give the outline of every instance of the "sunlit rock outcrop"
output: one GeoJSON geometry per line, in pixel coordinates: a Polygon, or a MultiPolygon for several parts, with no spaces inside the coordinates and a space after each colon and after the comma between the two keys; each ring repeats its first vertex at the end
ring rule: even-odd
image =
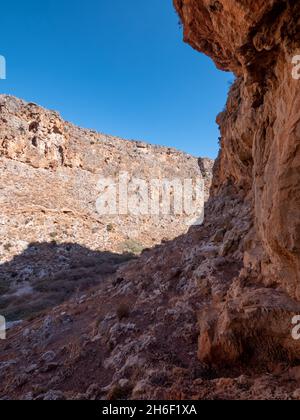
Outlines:
{"type": "MultiPolygon", "coordinates": [[[[220,69],[233,71],[238,78],[231,89],[226,109],[218,117],[222,137],[221,141],[222,147],[214,175],[213,192],[215,199],[227,201],[230,197],[224,194],[224,186],[229,185],[244,201],[243,206],[248,206],[252,209],[249,215],[249,230],[246,234],[236,238],[243,250],[243,269],[229,289],[224,302],[219,307],[218,321],[215,325],[211,314],[200,315],[201,332],[199,354],[200,358],[237,360],[245,353],[262,353],[267,360],[274,356],[297,357],[300,347],[290,336],[292,313],[300,309],[293,299],[300,300],[300,182],[300,150],[299,146],[300,108],[300,81],[294,77],[292,58],[300,52],[300,7],[298,1],[247,1],[175,0],[175,5],[184,25],[184,38],[196,49],[209,55],[220,69]]],[[[238,226],[240,218],[231,217],[231,226],[238,226]]]]}

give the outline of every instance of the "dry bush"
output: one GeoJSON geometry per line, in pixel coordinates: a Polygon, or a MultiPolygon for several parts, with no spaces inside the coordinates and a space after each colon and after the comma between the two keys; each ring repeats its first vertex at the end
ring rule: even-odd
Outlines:
{"type": "Polygon", "coordinates": [[[137,255],[141,254],[145,247],[140,243],[132,239],[130,239],[126,241],[121,245],[122,249],[122,252],[128,253],[130,254],[137,255]]]}
{"type": "Polygon", "coordinates": [[[117,316],[119,320],[120,321],[125,318],[128,318],[130,314],[130,309],[129,305],[125,303],[121,303],[117,309],[117,316]]]}
{"type": "Polygon", "coordinates": [[[126,400],[131,396],[132,390],[132,386],[129,385],[122,387],[119,385],[114,385],[111,389],[107,395],[107,400],[126,400]]]}

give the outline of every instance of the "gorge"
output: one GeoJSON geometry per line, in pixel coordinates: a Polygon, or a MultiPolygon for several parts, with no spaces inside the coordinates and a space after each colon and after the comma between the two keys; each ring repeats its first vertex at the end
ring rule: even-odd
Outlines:
{"type": "Polygon", "coordinates": [[[232,71],[237,78],[230,90],[226,108],[217,118],[221,133],[221,151],[215,164],[210,196],[205,208],[205,219],[202,226],[192,226],[188,233],[145,250],[139,257],[124,264],[85,294],[78,294],[47,313],[16,327],[7,342],[0,342],[2,360],[0,367],[0,397],[30,399],[300,399],[300,342],[292,337],[293,317],[300,314],[300,182],[300,81],[294,78],[292,58],[300,52],[300,3],[296,0],[174,0],[174,5],[183,24],[185,41],[197,50],[210,56],[221,70],[232,71]]]}

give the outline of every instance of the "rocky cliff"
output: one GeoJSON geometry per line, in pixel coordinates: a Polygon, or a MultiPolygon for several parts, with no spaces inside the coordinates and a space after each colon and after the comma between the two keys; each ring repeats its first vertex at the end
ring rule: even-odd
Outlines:
{"type": "MultiPolygon", "coordinates": [[[[138,254],[144,249],[187,232],[191,220],[202,213],[198,205],[191,209],[191,214],[176,213],[172,205],[164,212],[152,213],[148,207],[140,213],[133,213],[131,208],[120,210],[119,187],[125,189],[129,200],[138,197],[137,204],[142,193],[134,182],[143,182],[148,189],[146,193],[151,198],[154,194],[151,186],[153,181],[172,183],[176,180],[183,183],[187,179],[204,181],[205,196],[207,200],[211,179],[213,160],[199,159],[169,148],[154,146],[142,142],[125,140],[82,129],[64,121],[57,113],[9,96],[0,95],[0,237],[0,311],[9,321],[21,319],[35,308],[39,309],[42,305],[38,298],[39,292],[49,290],[51,303],[60,301],[64,294],[58,286],[73,279],[80,278],[69,291],[97,282],[101,272],[113,272],[119,264],[138,254]],[[114,197],[106,192],[112,188],[117,192],[114,197]],[[19,305],[19,301],[25,298],[28,303],[19,305]],[[78,274],[78,267],[86,271],[78,274]]],[[[168,194],[171,205],[175,195],[170,187],[168,194]]],[[[163,205],[162,190],[158,188],[159,204],[163,205]]]]}
{"type": "Polygon", "coordinates": [[[292,317],[300,313],[299,294],[299,120],[300,82],[292,77],[292,58],[300,49],[299,28],[300,6],[298,1],[288,0],[218,0],[173,0],[183,23],[185,40],[198,50],[211,56],[221,70],[232,70],[236,75],[236,81],[231,89],[225,111],[218,116],[221,133],[221,151],[215,167],[211,197],[206,206],[205,225],[192,227],[187,234],[143,253],[140,258],[121,267],[113,279],[107,279],[97,289],[85,296],[77,297],[45,316],[16,328],[9,343],[3,347],[4,360],[0,372],[3,379],[2,396],[15,396],[28,399],[95,398],[117,398],[284,399],[300,399],[300,343],[292,337],[292,317]]]}
{"type": "MultiPolygon", "coordinates": [[[[185,40],[198,50],[210,55],[220,69],[233,71],[237,78],[230,92],[226,110],[218,116],[222,137],[222,149],[219,157],[214,180],[214,200],[221,200],[228,185],[243,201],[242,207],[248,206],[251,210],[249,214],[249,231],[235,235],[235,241],[242,250],[241,260],[243,267],[239,275],[233,282],[223,302],[218,307],[222,314],[215,323],[207,313],[210,325],[201,329],[199,352],[200,358],[235,360],[246,353],[257,352],[268,360],[274,357],[298,357],[299,345],[290,339],[292,312],[298,310],[300,272],[299,268],[300,256],[299,240],[300,200],[299,174],[300,164],[299,138],[300,116],[300,82],[293,77],[292,58],[300,51],[300,9],[298,1],[223,1],[175,0],[175,5],[184,25],[185,40]]],[[[239,216],[230,220],[232,226],[238,226],[241,220],[239,216]]]]}
{"type": "Polygon", "coordinates": [[[219,158],[219,168],[215,185],[215,189],[230,181],[246,194],[250,192],[254,202],[254,230],[253,239],[258,241],[251,249],[247,247],[247,253],[260,254],[260,259],[256,261],[257,267],[267,282],[277,282],[292,296],[299,298],[299,193],[298,183],[299,167],[298,145],[299,141],[299,82],[292,77],[292,59],[299,51],[299,5],[297,1],[258,1],[254,3],[249,1],[224,2],[220,1],[180,1],[174,2],[185,26],[185,40],[197,49],[211,56],[222,70],[230,70],[236,74],[237,80],[231,91],[226,111],[218,116],[222,134],[222,151],[219,158]]]}
{"type": "MultiPolygon", "coordinates": [[[[142,180],[149,184],[153,180],[197,179],[202,177],[200,166],[208,165],[208,173],[205,177],[206,199],[210,185],[212,161],[199,159],[169,148],[154,146],[141,142],[120,139],[79,128],[64,121],[57,113],[9,96],[1,95],[0,100],[0,139],[1,239],[2,245],[0,249],[2,262],[24,250],[30,242],[73,242],[93,249],[122,252],[130,249],[130,244],[140,249],[160,243],[162,239],[171,239],[187,231],[188,227],[186,216],[172,213],[155,215],[145,213],[137,215],[124,211],[120,212],[118,207],[111,213],[109,206],[106,213],[97,211],[97,202],[106,185],[101,189],[101,180],[111,180],[114,184],[118,183],[120,174],[128,173],[128,184],[133,179],[142,180]]],[[[189,214],[191,219],[197,214],[189,214]]]]}

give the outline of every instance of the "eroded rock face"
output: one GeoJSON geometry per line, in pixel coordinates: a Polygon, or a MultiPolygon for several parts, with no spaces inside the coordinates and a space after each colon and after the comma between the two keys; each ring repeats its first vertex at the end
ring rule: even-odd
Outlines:
{"type": "Polygon", "coordinates": [[[0,180],[1,196],[0,200],[1,212],[0,224],[1,240],[0,250],[2,263],[26,249],[28,244],[39,242],[76,243],[94,250],[121,252],[134,252],[160,242],[164,239],[171,239],[188,230],[185,215],[180,216],[173,213],[157,216],[150,214],[136,216],[131,212],[119,214],[117,206],[115,214],[98,214],[97,209],[97,201],[101,193],[99,182],[102,178],[111,179],[117,184],[121,173],[128,173],[128,182],[134,178],[149,182],[155,180],[196,179],[205,176],[205,193],[207,198],[210,185],[213,161],[198,159],[175,150],[146,144],[141,142],[131,142],[76,127],[62,120],[58,113],[46,110],[34,104],[3,95],[0,99],[0,180]],[[201,164],[207,171],[200,171],[201,164]]]}
{"type": "MultiPolygon", "coordinates": [[[[212,321],[216,304],[200,317],[201,333],[199,351],[200,357],[216,360],[223,354],[227,360],[237,360],[247,347],[259,348],[250,344],[260,335],[267,336],[274,351],[284,348],[289,355],[299,355],[299,346],[291,341],[289,335],[291,314],[285,298],[273,297],[274,289],[282,290],[291,298],[300,300],[300,226],[300,139],[299,135],[300,115],[300,82],[292,77],[292,57],[300,53],[300,6],[298,1],[259,0],[254,2],[246,0],[227,1],[197,0],[173,0],[183,22],[185,40],[198,50],[211,56],[220,69],[233,71],[238,77],[230,92],[226,110],[218,116],[222,137],[222,148],[217,162],[213,184],[214,199],[224,197],[224,185],[229,184],[252,209],[249,221],[250,227],[247,236],[239,239],[243,252],[243,268],[239,276],[232,284],[223,304],[217,308],[222,314],[218,321],[212,321]],[[271,326],[278,310],[283,315],[275,330],[271,326]],[[268,312],[273,314],[270,319],[258,313],[261,307],[267,307],[268,312]],[[251,303],[246,304],[249,288],[253,288],[251,303]],[[245,307],[250,307],[246,316],[243,311],[245,307]],[[266,287],[263,300],[261,287],[266,287]],[[253,318],[250,308],[256,313],[253,318]],[[245,332],[249,327],[251,334],[245,332]]],[[[238,219],[231,219],[232,225],[238,224],[238,219]]]]}
{"type": "MultiPolygon", "coordinates": [[[[220,68],[235,71],[237,79],[230,92],[226,110],[218,116],[222,137],[222,147],[214,172],[212,196],[207,202],[205,225],[191,228],[187,234],[142,253],[139,259],[122,266],[115,275],[104,279],[96,289],[75,297],[50,313],[15,327],[8,345],[0,342],[3,361],[0,367],[0,398],[46,399],[52,397],[75,399],[119,398],[170,399],[300,399],[300,342],[292,338],[292,317],[300,313],[298,236],[299,206],[299,96],[300,82],[292,79],[291,57],[299,50],[299,20],[300,6],[298,1],[198,0],[175,0],[175,4],[184,24],[185,37],[193,46],[211,56],[220,68]],[[49,363],[45,358],[45,352],[54,352],[49,363]]],[[[205,165],[199,165],[204,173],[205,165]]]]}
{"type": "Polygon", "coordinates": [[[206,199],[209,192],[213,161],[208,159],[198,159],[175,150],[146,144],[142,142],[127,141],[76,127],[64,121],[58,113],[46,110],[36,105],[3,94],[0,98],[0,180],[1,196],[0,201],[1,211],[0,226],[1,238],[0,253],[2,262],[23,251],[30,243],[55,241],[59,243],[66,242],[76,243],[94,250],[103,250],[119,252],[134,251],[160,242],[164,239],[171,239],[188,230],[185,214],[180,217],[173,213],[157,216],[151,214],[139,215],[118,213],[118,206],[114,214],[98,214],[97,209],[97,201],[102,191],[99,185],[100,178],[111,179],[117,184],[121,173],[128,173],[128,183],[134,178],[149,182],[153,180],[198,179],[204,175],[206,199]],[[200,166],[204,168],[201,173],[200,166]]]}
{"type": "MultiPolygon", "coordinates": [[[[118,266],[148,247],[187,232],[189,226],[187,222],[200,213],[197,205],[191,214],[175,214],[171,204],[169,213],[155,215],[150,213],[150,208],[140,215],[120,209],[119,179],[126,174],[128,202],[132,194],[129,183],[134,179],[144,182],[150,195],[151,182],[157,180],[162,183],[164,179],[171,183],[175,180],[184,183],[184,179],[203,180],[206,200],[211,182],[213,161],[209,159],[198,159],[176,150],[134,141],[127,141],[82,129],[64,121],[57,112],[50,111],[10,96],[0,95],[0,311],[6,317],[8,322],[25,318],[31,313],[56,304],[67,298],[70,292],[97,284],[103,277],[115,272],[118,266]],[[100,213],[98,206],[99,200],[109,187],[104,180],[109,180],[116,192],[116,207],[112,213],[100,213]],[[69,291],[64,296],[63,290],[69,291]]],[[[170,188],[170,203],[172,203],[172,192],[170,188]]]]}

